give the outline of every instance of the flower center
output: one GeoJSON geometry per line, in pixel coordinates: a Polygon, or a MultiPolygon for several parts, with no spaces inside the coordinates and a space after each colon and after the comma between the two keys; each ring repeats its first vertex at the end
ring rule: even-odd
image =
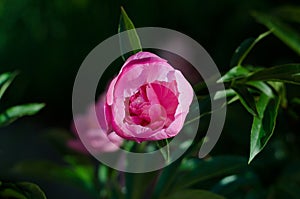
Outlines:
{"type": "Polygon", "coordinates": [[[150,105],[150,103],[146,95],[146,86],[148,85],[142,85],[137,92],[129,98],[129,113],[133,122],[136,124],[144,126],[148,125],[150,122],[150,118],[148,112],[150,105]]]}
{"type": "Polygon", "coordinates": [[[173,120],[174,120],[174,116],[178,105],[178,99],[176,95],[167,86],[174,86],[175,82],[160,82],[158,83],[151,83],[145,84],[139,88],[137,92],[130,97],[129,98],[128,111],[132,122],[138,125],[147,126],[153,129],[163,128],[164,127],[168,127],[173,120]]]}

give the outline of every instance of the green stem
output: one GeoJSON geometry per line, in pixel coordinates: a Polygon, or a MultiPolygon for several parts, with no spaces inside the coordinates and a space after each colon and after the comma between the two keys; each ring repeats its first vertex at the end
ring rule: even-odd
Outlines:
{"type": "Polygon", "coordinates": [[[168,165],[170,162],[170,149],[168,139],[165,139],[166,143],[167,153],[167,159],[166,160],[168,165]]]}

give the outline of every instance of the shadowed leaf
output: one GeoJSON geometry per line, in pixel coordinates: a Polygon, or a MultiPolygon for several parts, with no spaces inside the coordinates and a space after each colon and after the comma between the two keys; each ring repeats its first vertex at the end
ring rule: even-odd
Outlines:
{"type": "Polygon", "coordinates": [[[165,198],[166,199],[181,199],[185,198],[189,199],[193,198],[194,199],[225,199],[224,197],[208,191],[204,190],[200,190],[186,189],[188,190],[183,190],[172,193],[171,195],[165,198]]]}
{"type": "Polygon", "coordinates": [[[275,81],[289,83],[296,84],[300,84],[300,64],[287,64],[285,65],[281,65],[257,71],[245,79],[247,81],[275,81]]]}
{"type": "Polygon", "coordinates": [[[287,45],[297,53],[300,55],[300,34],[292,28],[287,25],[277,18],[276,17],[258,12],[254,12],[253,15],[258,21],[259,22],[263,24],[268,28],[280,39],[287,45]]]}
{"type": "Polygon", "coordinates": [[[235,51],[235,52],[232,57],[230,64],[231,67],[238,66],[240,66],[245,58],[246,58],[249,53],[256,44],[257,43],[262,39],[271,33],[271,31],[269,31],[264,33],[263,33],[256,38],[249,38],[243,41],[240,45],[235,51]]]}
{"type": "Polygon", "coordinates": [[[203,160],[199,159],[193,159],[185,160],[181,165],[181,173],[178,173],[174,182],[174,187],[171,189],[174,191],[179,189],[183,189],[191,186],[197,183],[212,179],[218,177],[229,175],[237,172],[246,167],[247,163],[245,159],[241,157],[235,156],[221,156],[219,157],[214,157],[207,159],[203,160]]]}
{"type": "Polygon", "coordinates": [[[40,188],[38,185],[32,183],[26,182],[22,182],[18,183],[3,183],[1,187],[0,188],[0,197],[3,198],[23,199],[46,199],[46,197],[44,193],[40,188]]]}
{"type": "Polygon", "coordinates": [[[232,88],[238,95],[240,100],[242,104],[246,109],[248,112],[255,116],[258,115],[257,109],[256,108],[255,101],[253,96],[249,91],[246,86],[242,85],[243,84],[239,84],[237,85],[233,85],[232,88]]]}

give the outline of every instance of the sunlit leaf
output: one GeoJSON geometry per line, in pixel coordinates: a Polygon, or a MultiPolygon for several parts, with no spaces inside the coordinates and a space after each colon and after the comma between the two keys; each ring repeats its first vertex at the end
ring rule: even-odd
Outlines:
{"type": "Polygon", "coordinates": [[[236,94],[236,92],[232,89],[228,89],[224,90],[215,92],[217,93],[215,94],[213,99],[216,100],[221,99],[227,97],[235,96],[236,94]]]}
{"type": "Polygon", "coordinates": [[[285,64],[287,65],[282,65],[276,66],[261,70],[255,72],[248,77],[247,76],[246,81],[275,81],[289,83],[296,84],[300,84],[300,64],[285,64]]]}
{"type": "Polygon", "coordinates": [[[254,12],[253,15],[259,22],[263,24],[267,27],[280,39],[287,45],[297,53],[300,55],[300,34],[292,28],[287,25],[277,18],[276,17],[258,12],[254,12]]]}
{"type": "Polygon", "coordinates": [[[193,198],[194,199],[225,199],[224,197],[208,191],[204,190],[186,189],[188,190],[183,190],[175,192],[171,194],[169,194],[171,195],[164,198],[167,199],[181,199],[185,198],[189,199],[193,198]]]}
{"type": "Polygon", "coordinates": [[[248,163],[250,163],[257,154],[264,148],[271,137],[274,131],[280,101],[278,96],[274,95],[274,96],[275,97],[271,98],[266,95],[262,93],[257,104],[258,115],[253,117],[254,118],[251,131],[250,142],[250,155],[248,163]]]}
{"type": "Polygon", "coordinates": [[[9,108],[0,114],[0,127],[3,126],[7,125],[19,118],[25,116],[33,115],[35,114],[42,109],[45,105],[46,104],[40,103],[31,103],[33,104],[28,104],[20,105],[12,107],[9,108]]]}
{"type": "Polygon", "coordinates": [[[233,103],[239,100],[239,97],[237,95],[233,97],[229,100],[227,102],[228,105],[233,103]]]}
{"type": "Polygon", "coordinates": [[[217,81],[218,83],[225,82],[229,82],[234,80],[237,79],[244,77],[245,77],[249,74],[249,70],[245,68],[240,66],[237,66],[231,69],[225,74],[217,81]]]}
{"type": "MultiPolygon", "coordinates": [[[[127,32],[128,34],[127,33],[129,43],[132,48],[133,52],[129,54],[134,54],[138,52],[142,51],[142,48],[139,37],[135,29],[135,27],[133,23],[129,17],[128,16],[123,7],[121,7],[121,12],[119,25],[118,30],[119,33],[125,31],[130,30],[132,30],[127,32]]],[[[126,56],[123,48],[125,41],[124,42],[120,36],[120,48],[123,60],[125,61],[128,57],[129,56],[126,56]]]]}
{"type": "Polygon", "coordinates": [[[0,75],[0,99],[1,99],[4,93],[7,89],[11,83],[17,75],[19,73],[15,72],[12,72],[14,73],[4,73],[0,75]]]}

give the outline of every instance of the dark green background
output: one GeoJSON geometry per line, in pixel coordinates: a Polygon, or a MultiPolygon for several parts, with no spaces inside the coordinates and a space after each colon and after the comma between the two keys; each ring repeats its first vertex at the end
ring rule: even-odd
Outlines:
{"type": "MultiPolygon", "coordinates": [[[[224,1],[214,0],[190,0],[186,1],[180,0],[167,1],[157,0],[146,1],[136,0],[121,1],[113,0],[70,0],[66,1],[60,0],[0,0],[0,72],[19,70],[20,74],[9,89],[0,103],[1,110],[9,106],[29,102],[45,102],[46,106],[38,115],[28,118],[24,118],[9,127],[0,129],[0,177],[9,180],[8,170],[15,162],[25,159],[46,158],[59,160],[59,153],[40,135],[48,129],[55,127],[68,129],[71,122],[71,100],[72,88],[76,73],[82,62],[87,55],[94,47],[107,38],[117,33],[117,29],[120,12],[120,8],[122,4],[136,27],[156,26],[174,29],[188,35],[197,41],[207,50],[222,72],[228,71],[231,54],[243,40],[249,37],[255,37],[268,29],[259,24],[251,17],[250,12],[254,10],[265,12],[281,5],[290,4],[296,5],[299,1],[273,0],[253,0],[249,1],[231,0],[224,1]]],[[[251,117],[245,112],[241,106],[234,106],[229,109],[228,121],[221,139],[213,153],[220,154],[239,154],[247,156],[249,148],[249,136],[251,124],[251,117]]],[[[255,65],[270,66],[285,63],[299,62],[299,56],[272,35],[257,45],[245,62],[255,65]]],[[[37,180],[50,198],[58,198],[59,192],[64,191],[64,197],[77,198],[83,198],[84,193],[68,186],[62,186],[59,182],[49,183],[37,180]]],[[[290,127],[282,116],[275,133],[288,133],[290,127]]],[[[296,88],[290,86],[290,96],[297,95],[296,88]]],[[[295,128],[295,132],[300,130],[295,128]]]]}

